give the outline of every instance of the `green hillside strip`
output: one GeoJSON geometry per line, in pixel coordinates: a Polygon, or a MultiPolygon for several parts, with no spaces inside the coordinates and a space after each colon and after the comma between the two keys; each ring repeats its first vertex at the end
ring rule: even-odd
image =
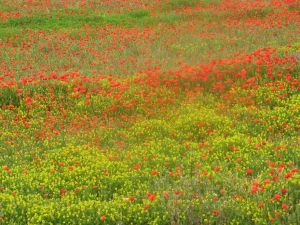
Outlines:
{"type": "Polygon", "coordinates": [[[128,13],[116,14],[104,14],[97,15],[90,13],[88,15],[84,15],[77,13],[71,14],[65,14],[54,12],[50,15],[35,15],[31,17],[26,16],[19,18],[12,18],[2,22],[0,22],[0,39],[6,39],[11,37],[15,35],[21,36],[26,35],[26,30],[66,30],[70,29],[74,30],[79,29],[85,25],[98,26],[104,26],[107,24],[120,25],[125,26],[144,25],[144,23],[154,23],[150,21],[155,18],[150,17],[150,10],[143,10],[141,11],[136,11],[128,13]]]}
{"type": "Polygon", "coordinates": [[[32,17],[27,16],[19,18],[12,18],[5,22],[1,23],[0,28],[14,28],[16,27],[34,29],[59,29],[68,27],[77,28],[87,24],[92,25],[117,24],[130,25],[140,19],[146,17],[150,17],[150,11],[146,10],[138,11],[128,13],[118,14],[112,14],[90,15],[76,15],[78,14],[70,15],[52,15],[48,16],[40,15],[36,15],[32,17]]]}
{"type": "Polygon", "coordinates": [[[83,15],[77,13],[73,14],[56,14],[55,12],[50,15],[36,15],[31,17],[27,16],[19,18],[12,18],[4,22],[0,23],[0,38],[8,38],[14,35],[18,35],[22,34],[25,30],[65,30],[70,29],[74,30],[79,29],[85,25],[98,26],[104,26],[108,24],[125,26],[129,27],[138,26],[147,26],[156,24],[161,23],[174,23],[189,19],[190,16],[185,15],[180,13],[179,14],[172,12],[151,16],[149,10],[141,10],[127,13],[113,14],[105,14],[105,13],[98,15],[93,14],[83,15]]]}
{"type": "Polygon", "coordinates": [[[161,5],[162,10],[164,11],[175,10],[179,8],[190,7],[194,7],[197,5],[206,6],[204,5],[213,4],[219,4],[220,2],[220,0],[169,0],[171,1],[163,2],[161,5]]]}
{"type": "Polygon", "coordinates": [[[149,26],[161,23],[168,24],[172,24],[188,20],[191,18],[201,17],[204,15],[185,15],[181,13],[176,13],[172,12],[151,16],[149,11],[136,11],[128,13],[120,14],[104,14],[96,16],[92,15],[88,16],[82,15],[70,15],[58,16],[54,17],[46,16],[23,17],[15,19],[10,19],[4,23],[0,23],[0,39],[9,39],[14,36],[26,36],[28,30],[42,30],[46,31],[57,30],[62,30],[68,32],[70,29],[73,32],[79,29],[85,25],[95,26],[104,26],[108,24],[124,26],[129,27],[140,27],[149,26]]]}

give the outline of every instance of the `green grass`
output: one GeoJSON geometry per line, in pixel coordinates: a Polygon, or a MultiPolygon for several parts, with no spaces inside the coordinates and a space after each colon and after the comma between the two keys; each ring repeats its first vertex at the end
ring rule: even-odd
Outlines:
{"type": "Polygon", "coordinates": [[[177,9],[187,7],[194,7],[197,5],[206,6],[204,5],[213,4],[217,4],[221,2],[218,0],[170,0],[170,1],[163,3],[162,4],[161,9],[162,7],[163,11],[168,11],[177,9]]]}
{"type": "Polygon", "coordinates": [[[18,107],[19,105],[20,107],[20,102],[21,98],[13,88],[1,88],[0,91],[0,108],[4,106],[9,106],[11,104],[18,107]]]}
{"type": "Polygon", "coordinates": [[[128,25],[132,24],[141,19],[145,17],[149,17],[150,11],[145,10],[143,11],[137,11],[128,13],[120,14],[112,14],[90,15],[55,15],[57,14],[42,16],[44,15],[35,15],[32,17],[27,17],[29,16],[13,19],[9,19],[7,22],[1,23],[1,28],[13,28],[17,27],[33,29],[60,29],[68,27],[77,28],[81,27],[84,25],[96,25],[115,24],[115,25],[119,24],[128,25]]]}
{"type": "MultiPolygon", "coordinates": [[[[146,26],[151,26],[160,23],[174,23],[186,20],[194,17],[172,12],[176,9],[187,6],[194,7],[198,4],[206,5],[212,2],[199,0],[193,0],[189,1],[185,0],[173,0],[167,3],[163,3],[161,7],[165,13],[161,13],[158,11],[154,16],[150,16],[150,10],[139,10],[128,12],[115,14],[103,13],[96,13],[91,10],[81,10],[74,8],[75,9],[70,8],[62,10],[55,10],[45,14],[35,14],[32,16],[25,16],[18,18],[10,18],[1,22],[0,23],[0,39],[4,39],[9,38],[15,35],[22,35],[23,30],[67,30],[71,27],[73,31],[82,27],[85,25],[98,26],[103,26],[107,24],[120,25],[130,27],[137,26],[141,27],[146,26]]],[[[204,12],[205,13],[196,15],[204,19],[211,18],[214,16],[206,14],[209,12],[204,12]]],[[[216,0],[212,3],[217,3],[220,2],[216,0]]]]}
{"type": "Polygon", "coordinates": [[[137,26],[141,27],[146,26],[151,26],[155,24],[162,23],[174,23],[182,21],[190,17],[182,14],[176,14],[171,12],[157,16],[150,16],[150,10],[142,10],[140,11],[135,11],[127,13],[115,14],[105,14],[105,13],[98,15],[93,14],[83,15],[66,15],[53,13],[52,15],[35,15],[31,17],[27,16],[16,18],[10,19],[1,23],[0,24],[0,38],[8,38],[17,35],[21,34],[25,30],[42,30],[46,31],[51,30],[67,30],[72,29],[73,31],[77,30],[86,25],[89,25],[95,27],[104,26],[108,24],[125,26],[128,27],[132,27],[137,26]]]}

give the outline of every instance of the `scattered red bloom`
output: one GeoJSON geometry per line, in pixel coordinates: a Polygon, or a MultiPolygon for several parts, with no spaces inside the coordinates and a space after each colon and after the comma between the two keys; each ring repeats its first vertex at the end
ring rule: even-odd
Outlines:
{"type": "Polygon", "coordinates": [[[158,175],[159,171],[158,173],[158,170],[152,170],[151,173],[152,176],[154,176],[158,175]]]}
{"type": "Polygon", "coordinates": [[[281,198],[282,197],[278,194],[276,194],[273,196],[274,200],[280,200],[281,198]]]}
{"type": "Polygon", "coordinates": [[[220,165],[219,167],[218,165],[214,170],[215,172],[219,172],[221,169],[220,165]]]}
{"type": "Polygon", "coordinates": [[[104,221],[108,218],[104,215],[103,215],[99,218],[103,221],[104,221]]]}
{"type": "Polygon", "coordinates": [[[285,174],[286,175],[283,177],[287,179],[292,177],[293,175],[293,173],[289,173],[285,174]]]}
{"type": "Polygon", "coordinates": [[[213,210],[212,213],[214,215],[220,215],[221,211],[220,213],[220,210],[213,210]]]}
{"type": "Polygon", "coordinates": [[[224,188],[220,190],[220,192],[222,195],[226,194],[226,190],[224,188]]]}
{"type": "Polygon", "coordinates": [[[133,170],[139,170],[141,168],[141,164],[139,163],[138,163],[134,165],[133,170]]]}
{"type": "Polygon", "coordinates": [[[129,196],[128,199],[130,201],[135,201],[136,199],[136,197],[134,196],[129,196]]]}
{"type": "Polygon", "coordinates": [[[282,188],[281,191],[282,194],[286,194],[287,192],[288,191],[284,188],[282,188]]]}
{"type": "Polygon", "coordinates": [[[9,168],[9,166],[5,165],[1,167],[3,168],[3,170],[7,171],[11,170],[9,168]]]}
{"type": "Polygon", "coordinates": [[[163,194],[164,198],[168,199],[170,196],[168,192],[163,192],[163,194]]]}
{"type": "Polygon", "coordinates": [[[157,196],[155,195],[157,194],[147,193],[146,195],[151,202],[155,200],[157,196]]]}
{"type": "Polygon", "coordinates": [[[290,207],[286,204],[282,204],[282,209],[285,210],[289,208],[290,207]]]}
{"type": "Polygon", "coordinates": [[[246,174],[248,175],[252,175],[253,171],[250,169],[246,169],[246,174]]]}
{"type": "Polygon", "coordinates": [[[68,170],[73,170],[73,166],[71,165],[69,165],[68,168],[68,170]]]}
{"type": "Polygon", "coordinates": [[[65,188],[61,188],[60,191],[60,195],[63,196],[66,194],[67,190],[65,188]]]}

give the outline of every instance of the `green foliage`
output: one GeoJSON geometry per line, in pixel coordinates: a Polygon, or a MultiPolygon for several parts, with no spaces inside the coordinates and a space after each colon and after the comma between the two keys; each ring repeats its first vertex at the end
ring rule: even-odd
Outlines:
{"type": "Polygon", "coordinates": [[[244,14],[245,15],[239,18],[262,18],[266,17],[269,13],[271,13],[273,9],[270,7],[266,7],[268,8],[262,8],[264,9],[259,8],[255,8],[250,10],[246,10],[244,14]]]}
{"type": "Polygon", "coordinates": [[[48,15],[41,15],[25,16],[18,18],[11,18],[7,21],[3,21],[0,25],[1,29],[0,37],[5,37],[10,36],[15,33],[20,33],[21,30],[26,29],[31,29],[54,30],[71,28],[74,29],[79,28],[85,25],[98,26],[102,26],[108,24],[119,25],[132,26],[139,23],[142,23],[149,20],[150,14],[150,10],[140,10],[126,13],[116,14],[107,14],[103,13],[99,15],[91,12],[87,15],[78,14],[72,15],[64,14],[60,11],[56,12],[55,11],[48,15]]]}
{"type": "Polygon", "coordinates": [[[21,97],[18,94],[15,89],[7,87],[0,89],[0,107],[12,105],[16,107],[18,107],[20,105],[20,101],[21,97]]]}
{"type": "Polygon", "coordinates": [[[212,4],[216,4],[220,2],[219,0],[214,0],[210,1],[204,0],[170,0],[162,5],[162,9],[166,11],[173,10],[180,8],[189,7],[195,7],[197,5],[202,5],[212,4]]]}

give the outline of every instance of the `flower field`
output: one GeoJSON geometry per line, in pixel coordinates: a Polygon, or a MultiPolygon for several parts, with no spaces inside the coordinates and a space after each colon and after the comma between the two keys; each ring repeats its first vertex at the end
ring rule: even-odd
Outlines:
{"type": "Polygon", "coordinates": [[[246,225],[259,224],[298,225],[300,220],[300,177],[299,172],[300,156],[299,139],[300,123],[300,14],[300,3],[296,0],[107,0],[1,0],[0,6],[0,224],[85,224],[220,225],[246,225]]]}

